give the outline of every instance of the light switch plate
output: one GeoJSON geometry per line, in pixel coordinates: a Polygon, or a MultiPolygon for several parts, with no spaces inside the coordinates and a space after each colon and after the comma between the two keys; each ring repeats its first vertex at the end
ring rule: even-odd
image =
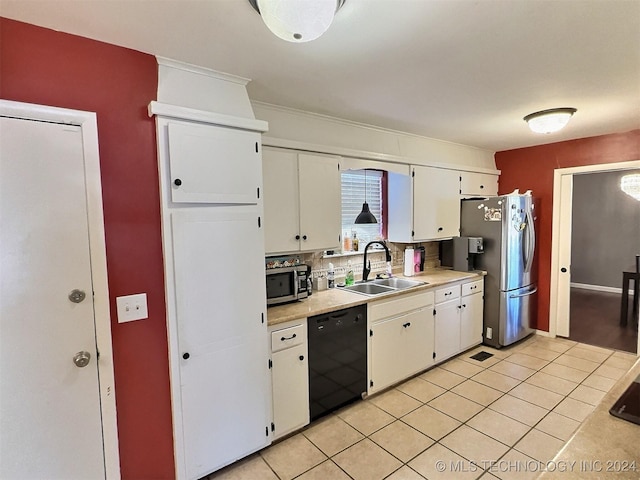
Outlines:
{"type": "Polygon", "coordinates": [[[116,297],[116,304],[117,308],[118,322],[121,323],[148,318],[147,299],[146,293],[142,293],[140,294],[130,295],[126,296],[116,297]]]}

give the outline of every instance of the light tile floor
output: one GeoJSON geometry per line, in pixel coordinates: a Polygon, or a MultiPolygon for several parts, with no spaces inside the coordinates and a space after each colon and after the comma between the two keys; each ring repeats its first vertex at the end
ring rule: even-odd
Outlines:
{"type": "Polygon", "coordinates": [[[346,407],[312,424],[302,431],[222,470],[209,476],[207,480],[287,480],[291,479],[354,480],[495,479],[507,480],[536,478],[540,472],[518,471],[509,466],[550,461],[613,385],[637,360],[632,354],[604,349],[559,338],[553,339],[535,335],[511,347],[499,350],[484,346],[473,349],[387,391],[346,407]],[[481,350],[495,355],[482,362],[469,358],[481,350]]]}

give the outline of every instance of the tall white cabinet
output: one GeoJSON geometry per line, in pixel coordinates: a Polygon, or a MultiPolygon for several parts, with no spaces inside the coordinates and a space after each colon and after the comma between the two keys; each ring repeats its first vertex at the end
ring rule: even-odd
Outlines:
{"type": "Polygon", "coordinates": [[[338,157],[327,155],[309,154],[290,150],[266,147],[263,153],[265,230],[265,245],[267,254],[274,254],[304,251],[315,251],[339,248],[341,227],[341,183],[338,157]]]}
{"type": "Polygon", "coordinates": [[[261,134],[265,122],[243,119],[229,128],[214,115],[211,123],[206,122],[207,115],[204,111],[195,122],[162,116],[157,117],[160,182],[173,418],[177,479],[198,479],[271,443],[271,388],[267,334],[264,271],[264,236],[262,223],[261,134]]]}

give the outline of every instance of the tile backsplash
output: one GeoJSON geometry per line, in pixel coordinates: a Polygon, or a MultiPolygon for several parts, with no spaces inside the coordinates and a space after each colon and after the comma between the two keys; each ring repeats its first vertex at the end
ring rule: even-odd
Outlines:
{"type": "MultiPolygon", "coordinates": [[[[336,280],[343,276],[347,273],[348,261],[351,263],[356,279],[361,279],[363,267],[363,252],[350,252],[346,254],[327,255],[323,252],[299,253],[300,262],[311,265],[313,278],[326,276],[330,262],[334,265],[336,280]]],[[[401,273],[403,269],[405,247],[425,246],[425,269],[436,268],[440,266],[439,247],[440,242],[436,241],[416,244],[395,243],[387,242],[392,256],[392,273],[401,273]]],[[[367,257],[371,262],[371,274],[384,273],[386,269],[385,251],[369,249],[367,257]]]]}

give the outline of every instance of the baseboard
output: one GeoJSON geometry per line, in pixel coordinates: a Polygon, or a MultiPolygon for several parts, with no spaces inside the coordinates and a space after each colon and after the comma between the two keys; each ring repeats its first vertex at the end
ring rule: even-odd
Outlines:
{"type": "MultiPolygon", "coordinates": [[[[622,288],[611,287],[607,286],[594,285],[579,283],[571,282],[570,285],[571,288],[576,288],[604,292],[622,294],[622,288]]],[[[633,290],[629,289],[629,295],[633,295],[633,290]]]]}
{"type": "Polygon", "coordinates": [[[551,336],[550,332],[536,329],[534,332],[535,335],[537,335],[545,337],[551,337],[551,336]]]}

